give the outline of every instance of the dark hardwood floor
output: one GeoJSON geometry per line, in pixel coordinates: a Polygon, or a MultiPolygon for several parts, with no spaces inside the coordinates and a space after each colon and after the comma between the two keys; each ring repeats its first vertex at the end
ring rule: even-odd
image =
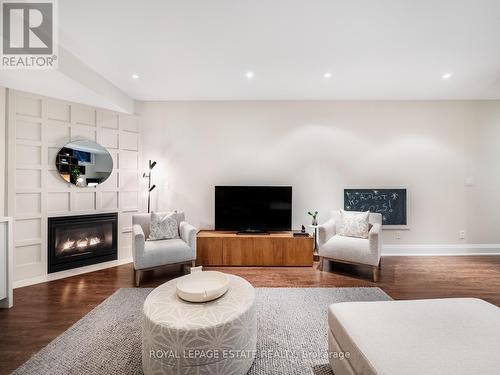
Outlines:
{"type": "MultiPolygon", "coordinates": [[[[371,270],[367,268],[337,264],[333,265],[333,272],[321,272],[313,268],[266,268],[260,267],[240,268],[234,267],[212,268],[244,277],[256,287],[337,287],[376,286],[381,288],[394,299],[438,298],[447,297],[478,297],[500,306],[500,256],[461,256],[457,257],[383,257],[380,282],[374,283],[370,280],[371,270]]],[[[6,374],[12,371],[100,303],[120,288],[133,287],[132,264],[107,269],[68,278],[17,289],[14,292],[14,307],[10,309],[0,309],[0,374],[6,374]]],[[[173,277],[179,276],[179,267],[146,274],[140,287],[154,287],[173,277]]]]}

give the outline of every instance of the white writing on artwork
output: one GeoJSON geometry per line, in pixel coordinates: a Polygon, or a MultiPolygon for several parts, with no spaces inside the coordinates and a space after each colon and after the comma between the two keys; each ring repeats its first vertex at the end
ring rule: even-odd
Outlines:
{"type": "Polygon", "coordinates": [[[352,193],[348,192],[346,193],[347,199],[346,205],[346,209],[349,210],[354,207],[360,211],[368,211],[378,213],[392,213],[394,209],[393,205],[399,200],[399,196],[396,192],[389,194],[380,193],[379,189],[368,192],[356,192],[352,193]]]}

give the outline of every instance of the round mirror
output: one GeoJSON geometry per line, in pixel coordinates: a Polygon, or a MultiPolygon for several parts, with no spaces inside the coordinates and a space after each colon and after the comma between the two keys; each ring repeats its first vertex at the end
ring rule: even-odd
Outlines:
{"type": "Polygon", "coordinates": [[[60,175],[64,180],[77,186],[86,187],[94,187],[103,182],[110,176],[113,168],[113,161],[111,155],[105,148],[93,141],[87,140],[78,140],[66,144],[58,153],[56,157],[56,166],[60,175]]]}

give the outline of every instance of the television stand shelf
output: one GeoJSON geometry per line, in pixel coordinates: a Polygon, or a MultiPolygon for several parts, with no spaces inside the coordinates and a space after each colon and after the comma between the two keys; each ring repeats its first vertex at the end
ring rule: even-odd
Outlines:
{"type": "Polygon", "coordinates": [[[255,234],[239,234],[235,231],[222,231],[200,230],[197,235],[197,257],[196,264],[204,266],[313,266],[313,237],[293,237],[293,232],[271,232],[267,235],[255,234]]]}

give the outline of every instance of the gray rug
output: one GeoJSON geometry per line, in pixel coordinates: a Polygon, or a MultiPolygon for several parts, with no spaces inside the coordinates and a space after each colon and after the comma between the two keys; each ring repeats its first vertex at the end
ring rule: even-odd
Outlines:
{"type": "MultiPolygon", "coordinates": [[[[321,375],[332,374],[326,357],[327,343],[327,307],[333,302],[391,300],[380,288],[257,288],[258,340],[257,353],[270,353],[266,355],[258,355],[248,375],[272,374],[277,375],[306,374],[321,375]]],[[[142,374],[141,355],[141,313],[144,300],[152,289],[129,288],[120,289],[17,369],[14,374],[52,375],[67,374],[142,374]]]]}

